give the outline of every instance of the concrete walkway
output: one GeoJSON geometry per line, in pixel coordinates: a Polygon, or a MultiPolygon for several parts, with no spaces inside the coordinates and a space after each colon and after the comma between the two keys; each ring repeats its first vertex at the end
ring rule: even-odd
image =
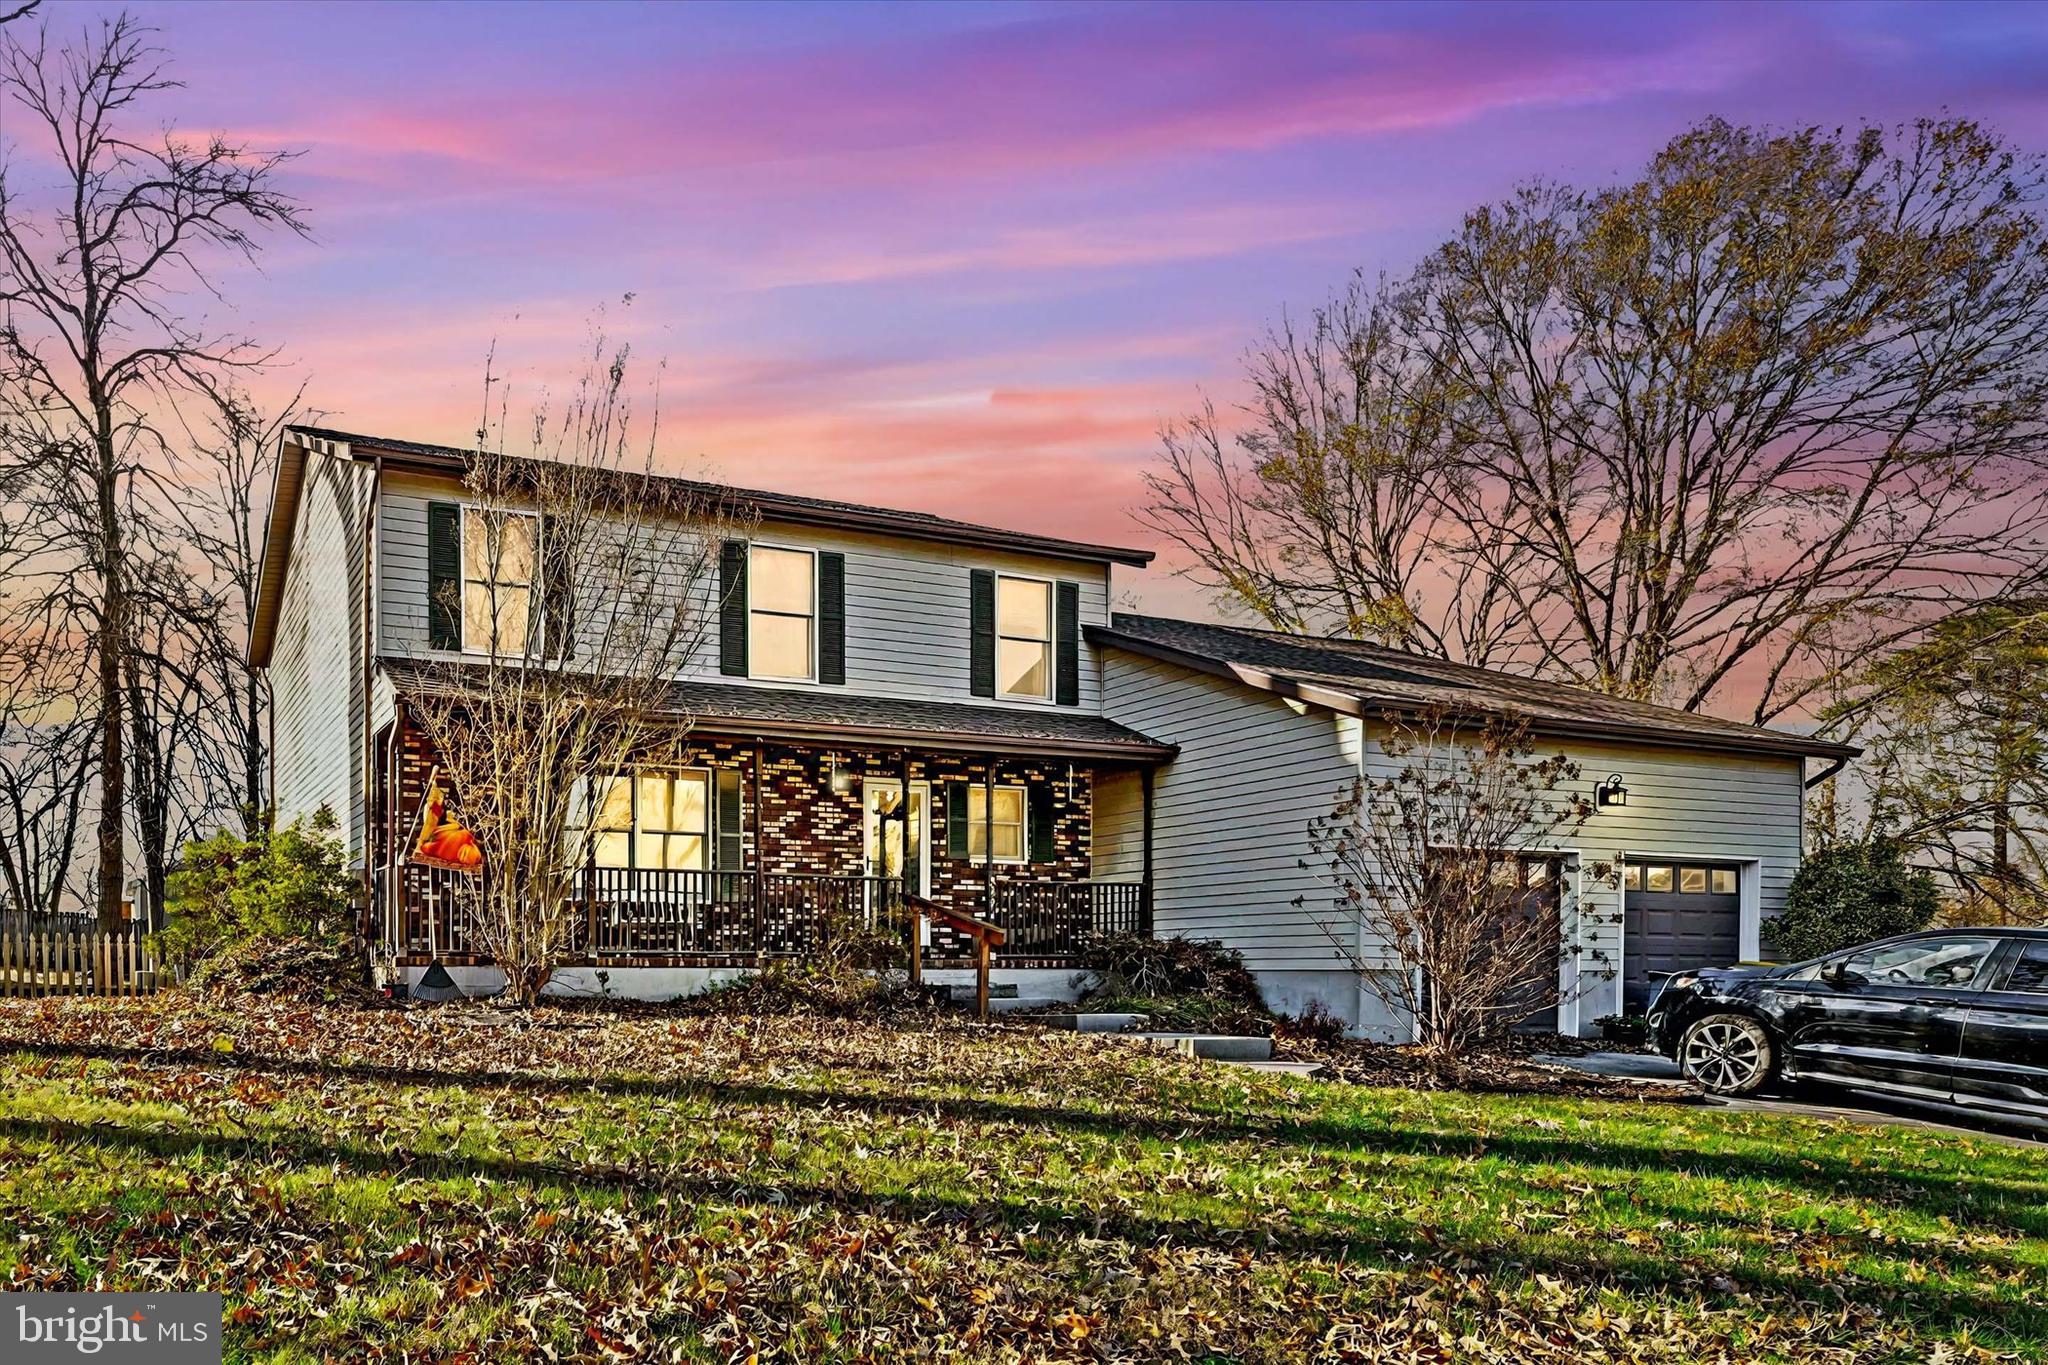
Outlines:
{"type": "Polygon", "coordinates": [[[1651,1053],[1595,1052],[1583,1055],[1563,1055],[1545,1054],[1532,1056],[1532,1061],[1581,1071],[1596,1075],[1654,1082],[1685,1083],[1677,1064],[1660,1055],[1651,1053]]]}

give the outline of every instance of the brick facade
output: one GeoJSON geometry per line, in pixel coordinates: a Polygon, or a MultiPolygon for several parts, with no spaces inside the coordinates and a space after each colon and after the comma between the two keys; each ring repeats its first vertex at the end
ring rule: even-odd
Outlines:
{"type": "MultiPolygon", "coordinates": [[[[904,762],[898,753],[781,745],[761,746],[757,787],[754,745],[708,740],[692,747],[683,767],[730,768],[741,772],[743,856],[745,868],[777,873],[855,876],[865,874],[861,779],[900,779],[904,762]],[[834,761],[850,780],[844,793],[831,790],[834,761]]],[[[1027,833],[1024,863],[999,863],[994,871],[999,880],[1082,882],[1090,876],[1094,771],[1084,762],[1004,758],[995,761],[995,783],[1027,788],[1027,810],[1052,813],[1051,859],[1029,862],[1032,841],[1027,833]]],[[[963,783],[981,785],[988,779],[988,759],[914,754],[909,763],[910,782],[931,784],[927,842],[931,898],[937,903],[978,916],[989,913],[986,865],[950,854],[949,789],[963,783]]],[[[433,765],[431,746],[416,728],[404,732],[399,775],[399,839],[409,831],[433,765]]],[[[946,931],[935,931],[930,952],[941,961],[963,955],[966,944],[946,931]]],[[[380,814],[376,831],[381,850],[384,824],[380,814]]]]}

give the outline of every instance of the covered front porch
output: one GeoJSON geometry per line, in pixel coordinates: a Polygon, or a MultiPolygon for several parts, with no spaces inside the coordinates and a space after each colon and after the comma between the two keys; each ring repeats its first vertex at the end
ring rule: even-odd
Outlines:
{"type": "MultiPolygon", "coordinates": [[[[682,760],[623,775],[590,801],[599,832],[589,863],[574,876],[572,951],[564,967],[736,969],[819,952],[835,935],[876,932],[916,937],[922,962],[937,969],[974,964],[975,942],[944,922],[947,911],[992,923],[1004,932],[993,959],[1004,968],[1072,968],[1092,937],[1151,931],[1150,796],[1152,767],[1171,751],[1093,717],[946,707],[947,731],[705,713],[699,706],[682,760]],[[953,728],[980,720],[981,733],[953,728]]],[[[489,960],[469,920],[464,886],[489,870],[467,872],[415,861],[409,836],[436,769],[430,744],[409,718],[402,692],[377,740],[369,933],[395,967],[486,965],[489,960]]],[[[735,687],[727,705],[738,711],[756,700],[735,687]]],[[[790,709],[789,694],[770,694],[780,711],[790,709]]]]}

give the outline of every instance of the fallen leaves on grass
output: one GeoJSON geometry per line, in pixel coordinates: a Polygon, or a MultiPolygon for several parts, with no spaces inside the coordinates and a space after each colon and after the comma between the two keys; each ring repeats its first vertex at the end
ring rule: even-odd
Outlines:
{"type": "Polygon", "coordinates": [[[1751,1115],[1719,1123],[1681,1106],[1500,1099],[1308,1084],[1183,1062],[1124,1042],[926,1016],[886,1025],[820,1018],[689,1016],[653,1009],[371,1010],[165,998],[136,1002],[12,1002],[0,1007],[0,1224],[18,1230],[0,1265],[17,1287],[223,1291],[236,1358],[371,1361],[671,1360],[1748,1360],[1978,1359],[2034,1356],[2048,1313],[2048,1161],[1901,1133],[1857,1137],[1751,1115]]]}

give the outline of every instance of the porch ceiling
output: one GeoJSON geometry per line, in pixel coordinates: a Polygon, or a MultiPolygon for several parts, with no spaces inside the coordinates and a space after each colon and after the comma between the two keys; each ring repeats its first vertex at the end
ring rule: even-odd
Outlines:
{"type": "MultiPolygon", "coordinates": [[[[782,688],[679,680],[668,685],[667,710],[705,735],[774,741],[909,747],[945,752],[1089,758],[1153,765],[1171,759],[1178,750],[1103,717],[1069,708],[983,706],[859,695],[836,688],[782,688]]],[[[458,693],[486,665],[382,655],[378,663],[401,695],[458,693]]]]}

